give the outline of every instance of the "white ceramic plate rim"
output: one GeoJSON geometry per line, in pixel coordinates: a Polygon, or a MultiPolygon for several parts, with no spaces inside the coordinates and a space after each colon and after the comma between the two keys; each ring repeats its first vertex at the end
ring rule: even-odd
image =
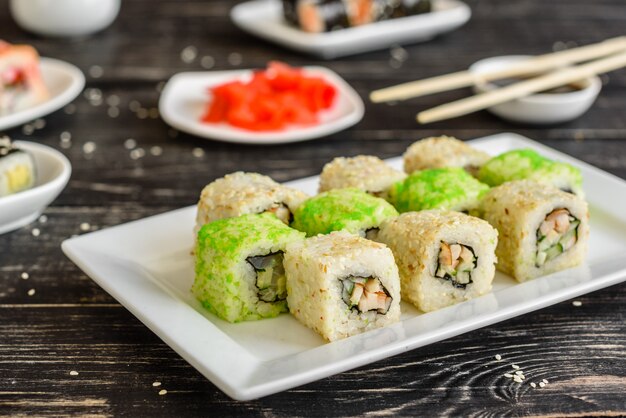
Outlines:
{"type": "MultiPolygon", "coordinates": [[[[204,80],[206,87],[232,80],[244,78],[252,73],[252,69],[243,70],[204,72],[187,72],[174,75],[168,82],[164,88],[159,101],[159,110],[163,120],[171,126],[182,131],[205,138],[219,141],[246,144],[273,145],[310,140],[329,135],[354,125],[360,121],[364,114],[364,104],[357,92],[344,80],[336,73],[324,67],[309,66],[304,68],[308,75],[321,76],[332,83],[337,89],[338,96],[336,100],[344,100],[351,108],[351,112],[339,115],[333,120],[308,127],[291,127],[279,132],[257,132],[241,129],[224,124],[210,124],[204,123],[190,115],[183,115],[179,112],[170,110],[170,104],[177,96],[180,100],[186,96],[186,92],[182,91],[181,85],[186,80],[204,80]]],[[[207,104],[209,98],[207,93],[207,104]]]]}
{"type": "MultiPolygon", "coordinates": [[[[479,298],[438,311],[406,319],[397,324],[279,358],[262,361],[250,354],[204,316],[162,285],[150,278],[150,273],[135,258],[140,256],[130,254],[131,248],[102,248],[101,242],[112,239],[119,243],[119,235],[138,236],[163,227],[158,233],[168,235],[182,228],[179,224],[168,226],[168,219],[193,214],[194,208],[190,207],[67,240],[62,245],[64,252],[82,269],[184,358],[223,391],[235,399],[246,400],[268,395],[451,337],[563,301],[623,281],[626,270],[626,258],[612,256],[609,260],[601,259],[574,269],[504,288],[479,298]],[[182,318],[185,326],[179,326],[182,318]]],[[[533,148],[547,156],[576,165],[582,170],[585,180],[603,187],[590,187],[587,191],[588,199],[620,223],[620,230],[626,228],[626,216],[621,210],[626,204],[626,182],[616,177],[559,152],[515,134],[501,134],[470,142],[485,149],[493,146],[508,149],[533,148]],[[611,194],[610,205],[607,199],[607,189],[611,194]]],[[[166,253],[153,238],[136,241],[145,244],[135,251],[146,253],[157,252],[154,256],[161,257],[166,253]]],[[[288,183],[295,187],[317,179],[313,177],[288,183]]],[[[626,241],[619,234],[619,252],[626,247],[626,241]]],[[[389,161],[397,165],[401,159],[396,158],[389,161]]],[[[191,230],[192,225],[185,225],[185,229],[191,230]]],[[[126,241],[127,246],[137,245],[126,241]]]]}
{"type": "Polygon", "coordinates": [[[319,56],[328,59],[386,48],[397,43],[407,43],[427,40],[439,34],[456,29],[466,23],[471,18],[471,8],[458,0],[435,0],[435,8],[433,12],[395,19],[362,26],[323,33],[307,33],[289,25],[283,20],[280,2],[276,0],[252,0],[235,6],[230,13],[231,19],[239,28],[256,36],[295,50],[319,56]]]}
{"type": "Polygon", "coordinates": [[[70,84],[62,91],[51,97],[47,101],[29,108],[0,117],[0,130],[9,129],[30,121],[47,115],[59,109],[74,100],[80,93],[84,87],[85,83],[85,78],[80,69],[73,65],[64,61],[51,58],[42,57],[40,61],[40,69],[44,79],[54,72],[63,73],[71,79],[70,84]]]}

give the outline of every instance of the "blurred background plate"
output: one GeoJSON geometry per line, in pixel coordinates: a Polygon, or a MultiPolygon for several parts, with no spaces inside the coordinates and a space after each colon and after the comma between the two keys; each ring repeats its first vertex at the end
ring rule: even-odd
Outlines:
{"type": "Polygon", "coordinates": [[[323,33],[308,33],[291,26],[285,21],[281,2],[277,0],[254,0],[238,5],[231,10],[231,20],[241,29],[254,35],[294,50],[328,59],[387,48],[394,44],[403,44],[427,41],[440,34],[454,30],[466,23],[471,18],[471,9],[463,2],[456,0],[435,0],[432,12],[323,33]]]}

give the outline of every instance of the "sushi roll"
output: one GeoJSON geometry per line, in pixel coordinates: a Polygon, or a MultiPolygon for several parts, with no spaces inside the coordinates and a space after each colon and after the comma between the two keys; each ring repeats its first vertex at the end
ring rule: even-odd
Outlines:
{"type": "Polygon", "coordinates": [[[393,184],[404,179],[406,175],[399,171],[392,168],[379,158],[372,156],[362,155],[350,158],[339,157],[325,165],[320,176],[320,183],[319,192],[323,192],[334,189],[349,188],[353,187],[364,191],[376,197],[386,198],[388,190],[393,184]]]}
{"type": "Polygon", "coordinates": [[[192,292],[205,308],[226,321],[235,322],[273,317],[287,311],[286,292],[286,280],[284,266],[284,253],[288,244],[305,238],[303,234],[287,226],[271,214],[247,214],[239,217],[221,219],[205,225],[199,230],[195,253],[195,277],[192,292]]]}
{"type": "Polygon", "coordinates": [[[416,171],[434,168],[455,167],[462,167],[472,175],[476,175],[481,166],[489,160],[490,156],[483,152],[475,149],[463,142],[455,138],[446,136],[440,136],[423,139],[412,144],[403,155],[405,172],[410,174],[416,171]]]}
{"type": "Polygon", "coordinates": [[[400,271],[402,298],[412,303],[424,312],[429,312],[486,294],[490,291],[495,273],[496,256],[495,251],[498,239],[498,232],[484,220],[453,211],[428,210],[428,211],[406,213],[382,223],[376,240],[390,246],[400,271]]]}
{"type": "Polygon", "coordinates": [[[418,211],[428,209],[445,209],[466,212],[472,212],[478,208],[481,197],[486,193],[489,187],[477,180],[460,167],[430,169],[416,172],[410,175],[402,182],[396,184],[390,189],[389,199],[399,212],[418,211]]]}
{"type": "Polygon", "coordinates": [[[482,202],[482,210],[484,219],[497,228],[500,234],[500,240],[496,252],[499,261],[498,269],[512,276],[520,282],[533,278],[576,266],[582,263],[586,255],[589,231],[589,216],[587,202],[572,194],[564,192],[554,187],[528,180],[521,180],[506,183],[489,191],[482,202]]]}
{"type": "Polygon", "coordinates": [[[373,238],[380,223],[385,219],[399,215],[391,204],[380,198],[376,198],[356,188],[348,188],[346,189],[337,189],[328,191],[311,198],[298,207],[294,214],[294,221],[292,225],[295,229],[305,232],[309,237],[321,234],[327,234],[333,231],[342,230],[365,237],[373,238]]]}
{"type": "Polygon", "coordinates": [[[542,156],[533,150],[527,149],[508,151],[491,159],[481,168],[478,174],[479,180],[491,186],[497,186],[509,181],[527,179],[546,184],[552,185],[557,188],[584,198],[584,193],[582,187],[582,175],[579,169],[568,164],[553,161],[542,156]]]}
{"type": "Polygon", "coordinates": [[[28,45],[13,45],[0,40],[0,116],[9,114],[35,106],[47,100],[50,95],[41,75],[39,64],[39,55],[33,47],[28,45]]]}
{"type": "Polygon", "coordinates": [[[287,225],[292,221],[293,211],[309,196],[298,190],[281,185],[269,177],[254,173],[236,172],[216,180],[205,187],[202,192],[198,204],[195,233],[205,224],[220,219],[238,216],[244,214],[269,212],[275,215],[287,225]]]}
{"type": "Polygon", "coordinates": [[[284,265],[287,278],[287,299],[290,312],[302,323],[317,332],[328,341],[334,341],[397,322],[400,318],[400,284],[397,267],[391,251],[386,246],[343,231],[314,237],[292,243],[287,246],[284,265]]]}
{"type": "Polygon", "coordinates": [[[34,187],[36,178],[34,161],[32,156],[28,153],[14,146],[8,137],[0,137],[0,197],[6,196],[12,194],[29,189],[34,187]]]}

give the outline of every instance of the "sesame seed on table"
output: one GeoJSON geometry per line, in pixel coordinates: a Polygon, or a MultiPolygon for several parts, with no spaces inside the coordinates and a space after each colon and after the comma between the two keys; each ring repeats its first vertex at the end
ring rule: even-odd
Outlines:
{"type": "Polygon", "coordinates": [[[474,14],[467,26],[427,43],[405,46],[327,61],[301,55],[252,37],[237,29],[226,16],[235,2],[227,0],[123,0],[121,14],[111,27],[91,37],[69,40],[36,37],[19,29],[10,17],[8,2],[0,2],[0,37],[15,43],[32,43],[42,54],[78,65],[88,78],[84,94],[57,112],[7,131],[12,138],[38,142],[56,148],[69,158],[74,170],[68,186],[36,222],[0,238],[0,415],[263,416],[363,416],[396,415],[420,416],[519,415],[554,416],[626,415],[626,283],[621,284],[324,379],[257,400],[240,402],[228,398],[61,253],[60,244],[66,238],[195,204],[204,184],[236,170],[260,172],[280,182],[318,174],[325,163],[338,156],[369,154],[385,158],[399,155],[416,139],[443,134],[469,139],[502,132],[517,132],[626,179],[626,70],[602,77],[605,84],[596,104],[582,117],[570,123],[544,127],[512,125],[484,112],[420,127],[414,122],[417,111],[466,96],[464,89],[392,104],[373,104],[365,100],[366,117],[355,127],[320,140],[268,147],[211,142],[177,131],[161,121],[157,102],[165,80],[178,72],[260,68],[273,59],[296,65],[324,65],[345,78],[364,99],[372,89],[459,70],[482,58],[495,55],[536,54],[622,35],[626,22],[626,8],[621,0],[571,0],[566,2],[467,0],[474,14]]]}

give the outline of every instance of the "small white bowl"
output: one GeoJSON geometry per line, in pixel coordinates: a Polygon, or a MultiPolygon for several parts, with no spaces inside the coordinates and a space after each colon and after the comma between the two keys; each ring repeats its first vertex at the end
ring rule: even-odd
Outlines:
{"type": "Polygon", "coordinates": [[[71,164],[63,154],[47,146],[35,143],[22,141],[14,141],[15,145],[31,154],[34,158],[37,180],[34,188],[0,198],[0,234],[15,230],[32,222],[37,219],[47,206],[59,195],[66,185],[71,175],[71,164]]]}
{"type": "Polygon", "coordinates": [[[109,26],[117,16],[120,8],[121,0],[11,0],[10,7],[11,14],[17,23],[24,29],[43,36],[62,37],[82,36],[97,32],[109,26]]]}
{"type": "MultiPolygon", "coordinates": [[[[488,109],[492,113],[504,119],[519,123],[538,124],[555,124],[573,120],[585,113],[595,101],[601,89],[602,83],[598,77],[594,76],[580,82],[581,89],[569,92],[559,93],[542,93],[529,96],[494,106],[488,109]]],[[[476,73],[482,73],[501,69],[513,63],[530,57],[516,54],[515,56],[501,56],[484,59],[477,62],[470,66],[469,71],[476,73]]],[[[490,83],[482,83],[474,86],[474,93],[482,93],[498,87],[490,83]]]]}

